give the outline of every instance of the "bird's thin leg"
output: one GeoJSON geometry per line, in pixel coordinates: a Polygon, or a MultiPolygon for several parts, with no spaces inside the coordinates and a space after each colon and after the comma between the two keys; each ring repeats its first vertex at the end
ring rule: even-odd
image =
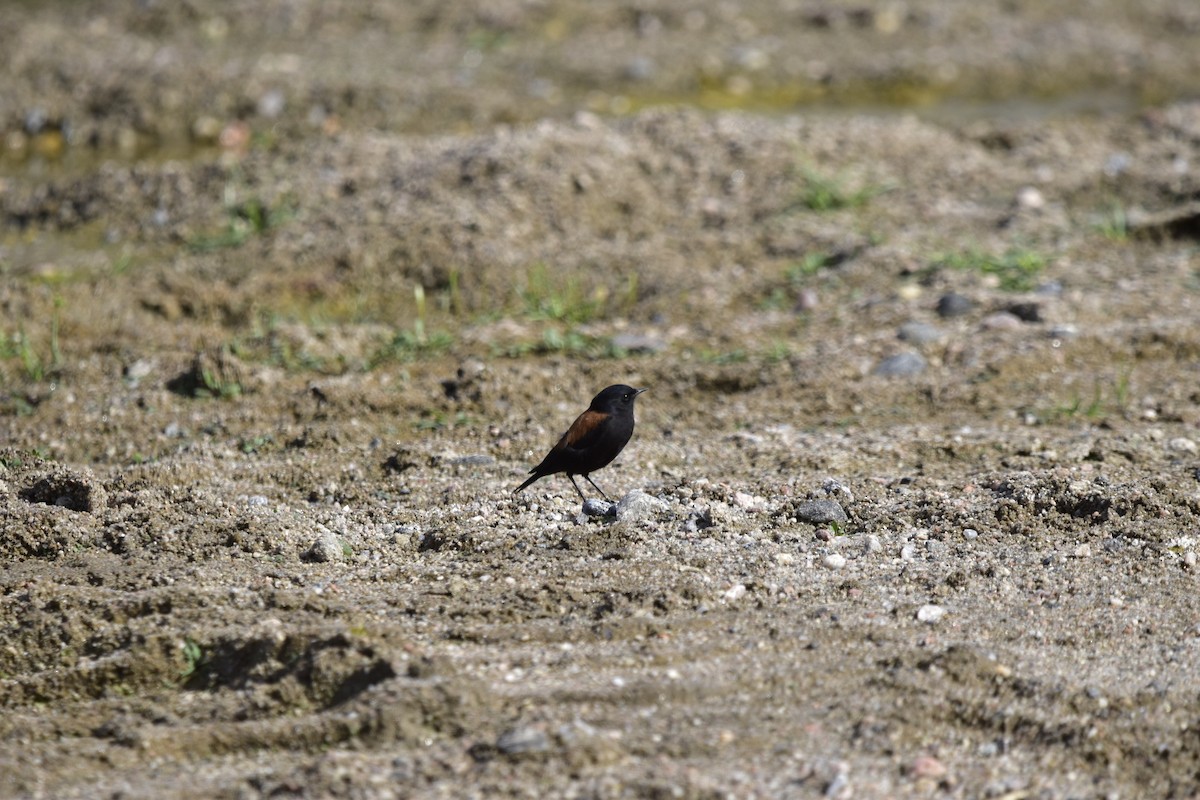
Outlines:
{"type": "Polygon", "coordinates": [[[568,477],[576,491],[584,502],[586,503],[587,499],[579,488],[576,483],[573,475],[568,474],[568,477]]]}
{"type": "Polygon", "coordinates": [[[604,498],[607,502],[612,502],[607,496],[601,488],[592,480],[588,474],[584,474],[583,476],[604,498]]]}

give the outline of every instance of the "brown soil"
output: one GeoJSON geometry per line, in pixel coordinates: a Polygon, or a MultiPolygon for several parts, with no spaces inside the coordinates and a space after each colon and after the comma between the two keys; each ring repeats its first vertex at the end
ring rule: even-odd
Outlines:
{"type": "Polygon", "coordinates": [[[1200,105],[1187,99],[1200,65],[1194,2],[1094,3],[1077,19],[1030,4],[676,3],[121,3],[102,0],[1,8],[0,168],[0,795],[15,797],[1190,797],[1199,792],[1200,492],[1200,105]],[[510,492],[596,390],[616,382],[645,386],[632,445],[595,480],[623,504],[617,517],[586,517],[564,477],[510,492]]]}

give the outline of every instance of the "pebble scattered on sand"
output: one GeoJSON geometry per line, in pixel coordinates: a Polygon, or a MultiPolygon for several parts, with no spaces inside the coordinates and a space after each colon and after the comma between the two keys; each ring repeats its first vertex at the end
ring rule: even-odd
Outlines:
{"type": "Polygon", "coordinates": [[[826,568],[834,570],[839,570],[845,567],[847,562],[846,557],[838,553],[829,553],[822,559],[822,563],[826,568]]]}
{"type": "Polygon", "coordinates": [[[634,490],[625,495],[617,504],[615,514],[619,520],[636,520],[650,517],[667,510],[667,505],[661,500],[639,490],[634,490]]]}
{"type": "Polygon", "coordinates": [[[905,377],[919,374],[925,370],[927,365],[925,358],[918,353],[912,352],[902,352],[886,358],[877,365],[873,372],[876,376],[887,377],[905,377]]]}
{"type": "Polygon", "coordinates": [[[839,502],[832,500],[817,500],[803,501],[795,505],[794,514],[799,521],[820,525],[831,523],[845,524],[848,520],[845,510],[839,502]]]}
{"type": "Polygon", "coordinates": [[[496,741],[496,748],[502,753],[508,755],[519,755],[545,752],[550,749],[550,742],[545,732],[531,726],[519,726],[503,732],[496,741]]]}
{"type": "Polygon", "coordinates": [[[313,562],[324,563],[342,560],[344,555],[342,543],[334,532],[324,527],[310,547],[304,554],[304,559],[313,562]]]}
{"type": "Polygon", "coordinates": [[[974,303],[967,297],[958,293],[950,292],[941,296],[937,304],[936,310],[939,315],[944,318],[948,318],[960,316],[967,314],[974,309],[974,303]]]}
{"type": "Polygon", "coordinates": [[[649,354],[660,353],[667,349],[667,342],[660,338],[651,335],[625,332],[614,335],[611,341],[614,348],[633,354],[649,354]]]}
{"type": "Polygon", "coordinates": [[[934,604],[926,604],[919,608],[916,614],[917,620],[925,623],[932,624],[938,622],[946,613],[945,609],[941,606],[934,604]]]}
{"type": "Polygon", "coordinates": [[[935,343],[941,340],[944,335],[940,329],[931,324],[919,321],[912,321],[904,324],[899,328],[898,339],[917,345],[922,345],[935,343]]]}
{"type": "Polygon", "coordinates": [[[981,330],[1003,331],[1017,330],[1021,328],[1023,323],[1019,317],[1008,311],[1000,311],[989,315],[980,321],[980,326],[981,330]]]}
{"type": "Polygon", "coordinates": [[[582,504],[582,512],[585,516],[592,517],[616,516],[617,505],[606,500],[590,498],[582,504]]]}

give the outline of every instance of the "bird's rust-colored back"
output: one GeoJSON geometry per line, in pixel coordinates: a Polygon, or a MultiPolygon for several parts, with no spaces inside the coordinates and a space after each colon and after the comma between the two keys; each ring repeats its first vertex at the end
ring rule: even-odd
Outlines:
{"type": "Polygon", "coordinates": [[[555,446],[555,450],[565,447],[578,448],[590,435],[594,434],[603,423],[610,418],[609,414],[591,410],[587,410],[581,414],[563,435],[555,446]]]}

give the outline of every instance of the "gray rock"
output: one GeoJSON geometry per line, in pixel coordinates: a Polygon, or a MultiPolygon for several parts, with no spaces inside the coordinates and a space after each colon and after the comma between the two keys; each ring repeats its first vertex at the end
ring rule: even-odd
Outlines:
{"type": "Polygon", "coordinates": [[[965,315],[973,309],[974,304],[970,299],[963,295],[954,292],[950,292],[943,295],[939,300],[936,307],[937,312],[942,318],[947,318],[965,315]]]}
{"type": "Polygon", "coordinates": [[[484,454],[473,454],[454,457],[449,460],[450,465],[455,466],[487,466],[495,463],[494,457],[484,454]]]}
{"type": "Polygon", "coordinates": [[[583,514],[590,517],[594,517],[615,516],[617,511],[617,505],[608,501],[597,499],[588,499],[583,503],[582,510],[583,514]]]}
{"type": "Polygon", "coordinates": [[[999,311],[989,315],[980,321],[980,328],[984,330],[1008,331],[1020,329],[1023,323],[1020,318],[1008,311],[999,311]]]}
{"type": "Polygon", "coordinates": [[[640,490],[633,490],[625,495],[618,503],[616,507],[616,517],[621,520],[630,520],[646,518],[667,510],[666,503],[640,490]]]}
{"type": "Polygon", "coordinates": [[[942,331],[934,325],[918,321],[912,321],[901,325],[898,334],[898,338],[916,345],[932,344],[941,340],[944,335],[942,331]]]}
{"type": "Polygon", "coordinates": [[[844,524],[848,522],[848,518],[841,504],[835,500],[814,500],[797,503],[794,509],[795,516],[801,521],[819,525],[833,523],[844,524]]]}
{"type": "Polygon", "coordinates": [[[873,372],[876,376],[887,377],[905,377],[919,374],[926,369],[927,362],[920,354],[912,352],[906,352],[897,354],[885,359],[877,365],[873,372]]]}
{"type": "Polygon", "coordinates": [[[550,740],[544,732],[531,726],[523,726],[509,729],[500,735],[496,742],[496,748],[502,753],[508,755],[519,755],[545,752],[550,749],[550,740]]]}
{"type": "Polygon", "coordinates": [[[667,343],[662,339],[652,336],[634,333],[619,333],[612,337],[612,347],[631,353],[658,353],[667,349],[667,343]]]}
{"type": "Polygon", "coordinates": [[[333,531],[323,528],[317,538],[303,556],[304,560],[314,562],[323,563],[343,560],[344,555],[343,546],[341,541],[333,531]]]}

